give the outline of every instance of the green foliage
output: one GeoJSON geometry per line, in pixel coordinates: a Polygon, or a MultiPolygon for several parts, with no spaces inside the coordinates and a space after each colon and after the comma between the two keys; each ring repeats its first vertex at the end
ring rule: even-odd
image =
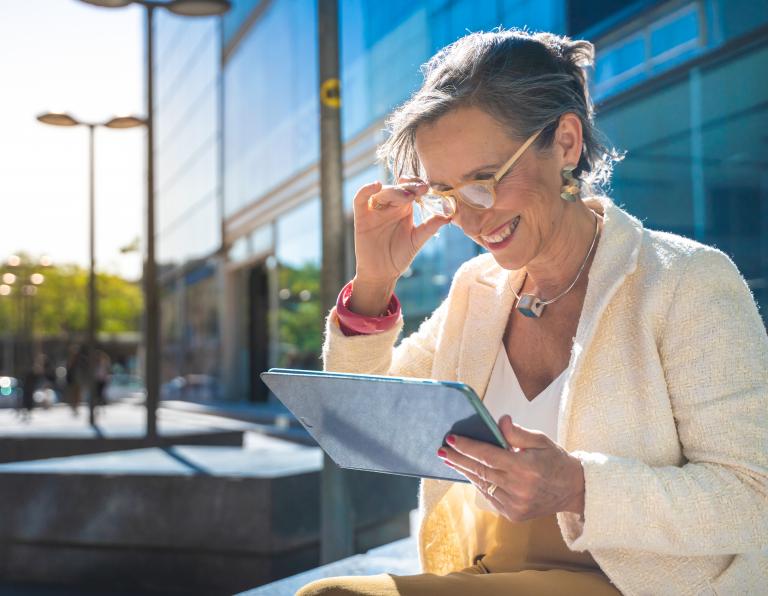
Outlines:
{"type": "Polygon", "coordinates": [[[315,264],[306,264],[300,268],[280,267],[278,272],[279,286],[281,293],[278,319],[280,342],[280,366],[314,368],[319,367],[319,358],[322,341],[322,318],[320,296],[320,270],[315,264]]]}
{"type": "MultiPolygon", "coordinates": [[[[34,265],[37,261],[22,255],[22,264],[17,267],[1,266],[0,273],[11,272],[18,276],[10,296],[0,296],[0,329],[13,331],[17,329],[21,309],[25,307],[32,310],[34,326],[33,333],[38,336],[58,336],[84,333],[87,329],[88,315],[88,271],[76,265],[56,265],[45,267],[34,265]],[[37,287],[37,293],[30,297],[20,295],[21,280],[27,280],[33,272],[44,274],[44,282],[37,287]]],[[[96,280],[98,303],[97,330],[101,332],[116,333],[139,330],[142,307],[142,292],[138,283],[128,281],[115,275],[97,273],[96,280]]]]}

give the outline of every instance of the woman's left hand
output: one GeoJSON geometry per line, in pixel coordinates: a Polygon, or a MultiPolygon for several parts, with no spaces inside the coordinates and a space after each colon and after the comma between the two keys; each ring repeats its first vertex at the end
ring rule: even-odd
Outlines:
{"type": "Polygon", "coordinates": [[[510,448],[504,449],[487,443],[456,435],[450,435],[447,439],[449,446],[441,448],[438,452],[445,462],[475,485],[503,516],[513,522],[519,522],[563,511],[576,512],[583,516],[584,506],[584,474],[580,460],[552,441],[543,433],[526,429],[512,423],[510,416],[503,416],[498,424],[510,448]],[[493,484],[496,489],[488,493],[493,484]]]}

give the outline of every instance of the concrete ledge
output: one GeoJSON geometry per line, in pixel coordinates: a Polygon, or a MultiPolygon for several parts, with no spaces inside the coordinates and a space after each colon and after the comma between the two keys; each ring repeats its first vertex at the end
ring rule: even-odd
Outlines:
{"type": "Polygon", "coordinates": [[[168,447],[178,445],[241,446],[243,441],[243,431],[227,430],[223,431],[183,432],[165,435],[152,442],[144,437],[126,438],[97,438],[59,437],[52,436],[44,437],[4,438],[0,439],[0,463],[36,460],[41,459],[92,454],[139,449],[150,447],[168,447]]]}
{"type": "MultiPolygon", "coordinates": [[[[322,451],[260,436],[250,448],[181,446],[13,463],[0,465],[0,544],[0,581],[27,582],[150,593],[179,594],[231,594],[312,568],[319,562],[319,494],[322,451]]],[[[416,505],[415,479],[353,472],[347,478],[352,491],[357,550],[363,551],[409,534],[408,512],[416,505]]]]}
{"type": "Polygon", "coordinates": [[[411,537],[394,542],[371,550],[364,554],[354,556],[295,575],[242,593],[237,596],[292,596],[302,587],[311,582],[321,579],[340,576],[358,576],[388,573],[395,575],[410,575],[420,573],[416,540],[411,537]]]}

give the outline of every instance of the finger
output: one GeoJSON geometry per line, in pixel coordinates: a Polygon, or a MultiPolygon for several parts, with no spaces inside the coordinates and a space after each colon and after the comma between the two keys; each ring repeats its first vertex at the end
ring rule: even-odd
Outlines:
{"type": "Polygon", "coordinates": [[[415,182],[423,184],[426,186],[426,182],[417,176],[400,176],[398,179],[398,184],[402,184],[411,182],[415,182]]]}
{"type": "Polygon", "coordinates": [[[381,182],[377,181],[363,185],[356,193],[353,201],[354,207],[362,207],[366,205],[372,195],[380,191],[382,187],[381,182]]]}
{"type": "Polygon", "coordinates": [[[514,424],[510,416],[504,415],[499,422],[499,428],[501,431],[510,447],[517,447],[523,449],[534,449],[547,448],[551,446],[552,442],[545,433],[538,431],[530,430],[518,425],[514,424]]]}
{"type": "Polygon", "coordinates": [[[416,250],[418,250],[443,226],[451,222],[451,218],[437,215],[434,215],[414,228],[412,234],[413,244],[416,250]]]}
{"type": "Polygon", "coordinates": [[[443,459],[461,473],[467,472],[485,481],[498,484],[505,481],[506,475],[494,468],[488,466],[472,458],[460,453],[449,447],[442,447],[444,454],[443,459]]]}
{"type": "Polygon", "coordinates": [[[498,509],[505,507],[513,502],[512,498],[508,492],[500,485],[496,483],[496,488],[491,495],[488,491],[493,483],[489,481],[484,480],[471,472],[464,470],[464,471],[454,468],[467,478],[477,489],[487,499],[498,509]]]}
{"type": "Polygon", "coordinates": [[[418,183],[409,183],[397,186],[389,185],[382,186],[381,189],[370,196],[368,202],[370,208],[379,209],[383,209],[411,204],[416,196],[423,194],[426,190],[426,186],[418,183]]]}
{"type": "MultiPolygon", "coordinates": [[[[449,435],[446,440],[453,450],[485,466],[497,469],[508,469],[513,462],[510,461],[510,454],[508,450],[480,441],[457,435],[449,435]]],[[[451,449],[446,450],[450,453],[451,449]]]]}
{"type": "Polygon", "coordinates": [[[502,485],[496,484],[497,487],[491,495],[488,491],[491,486],[490,482],[485,481],[469,472],[456,469],[465,476],[476,489],[496,508],[498,512],[506,516],[511,521],[524,521],[531,518],[522,515],[523,509],[513,493],[507,490],[502,485]]]}

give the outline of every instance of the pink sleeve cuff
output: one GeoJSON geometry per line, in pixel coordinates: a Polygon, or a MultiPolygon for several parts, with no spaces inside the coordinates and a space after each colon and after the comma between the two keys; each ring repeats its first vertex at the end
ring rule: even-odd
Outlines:
{"type": "Polygon", "coordinates": [[[349,310],[348,305],[352,295],[352,282],[348,282],[341,291],[337,299],[336,310],[340,328],[345,336],[364,335],[380,333],[393,328],[399,319],[401,312],[401,304],[393,293],[385,312],[382,316],[377,317],[360,315],[349,310]]]}

